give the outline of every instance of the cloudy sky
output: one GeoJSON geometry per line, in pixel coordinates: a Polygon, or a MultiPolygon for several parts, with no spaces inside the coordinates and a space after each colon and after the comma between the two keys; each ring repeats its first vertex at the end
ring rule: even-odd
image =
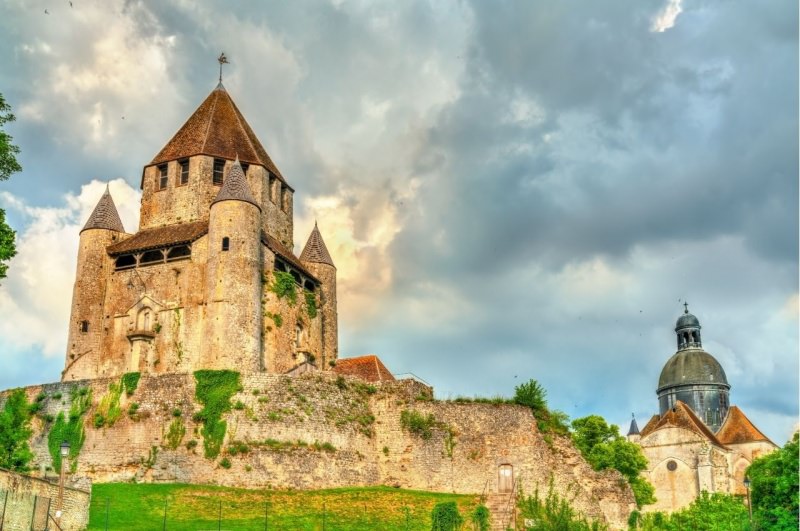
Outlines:
{"type": "Polygon", "coordinates": [[[534,377],[548,389],[550,405],[576,417],[596,412],[626,427],[632,411],[643,424],[657,409],[655,389],[661,367],[675,350],[673,326],[685,300],[702,322],[704,346],[722,362],[732,386],[732,399],[779,445],[788,438],[798,419],[798,5],[791,1],[624,0],[384,2],[334,0],[326,2],[178,1],[7,0],[0,5],[0,89],[18,117],[7,129],[20,147],[23,171],[0,185],[0,203],[18,234],[20,251],[0,289],[0,388],[58,380],[63,361],[79,230],[108,181],[128,231],[137,229],[140,171],[215,86],[219,51],[229,56],[225,86],[295,190],[297,252],[317,219],[339,271],[340,352],[345,356],[376,352],[395,373],[412,372],[435,386],[438,396],[513,394],[514,385],[534,377]]]}

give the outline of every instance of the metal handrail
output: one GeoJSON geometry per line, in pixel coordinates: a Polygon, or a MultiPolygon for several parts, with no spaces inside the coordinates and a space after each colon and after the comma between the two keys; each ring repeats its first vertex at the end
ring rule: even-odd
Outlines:
{"type": "Polygon", "coordinates": [[[514,528],[516,528],[516,504],[513,505],[511,514],[509,516],[509,505],[511,505],[511,502],[516,500],[516,493],[518,478],[514,477],[512,480],[512,487],[506,507],[505,511],[507,518],[504,528],[507,529],[512,520],[514,521],[514,528]]]}

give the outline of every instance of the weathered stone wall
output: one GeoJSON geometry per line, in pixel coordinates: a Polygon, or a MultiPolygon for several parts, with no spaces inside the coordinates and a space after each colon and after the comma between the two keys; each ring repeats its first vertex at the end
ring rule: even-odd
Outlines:
{"type": "MultiPolygon", "coordinates": [[[[194,376],[185,374],[143,377],[134,395],[119,400],[123,412],[134,402],[138,404],[136,415],[121,417],[113,427],[93,428],[93,409],[86,415],[86,439],[77,461],[77,473],[89,475],[97,481],[174,481],[255,487],[310,488],[384,484],[407,488],[468,493],[495,492],[498,487],[498,466],[511,465],[523,492],[546,489],[549,482],[587,516],[603,518],[621,529],[634,505],[632,493],[620,475],[613,471],[593,472],[568,440],[555,437],[551,447],[543,438],[529,409],[511,405],[463,404],[431,401],[429,387],[407,379],[374,386],[326,372],[317,372],[295,377],[260,374],[242,375],[242,388],[232,399],[235,407],[226,417],[228,424],[223,454],[214,459],[204,458],[201,425],[192,419],[200,407],[194,396],[194,376]],[[432,415],[436,422],[429,440],[408,431],[399,420],[406,409],[432,415]],[[185,435],[169,439],[172,424],[183,426],[185,435]]],[[[44,391],[41,416],[54,415],[69,408],[69,393],[83,385],[92,387],[95,405],[108,393],[109,378],[26,388],[30,400],[44,391]],[[51,398],[61,392],[62,399],[51,398]]],[[[51,463],[46,441],[50,423],[37,418],[32,444],[37,463],[51,463]]]]}
{"type": "MultiPolygon", "coordinates": [[[[1,515],[0,522],[0,528],[9,531],[26,531],[31,529],[31,523],[36,497],[49,499],[49,514],[55,519],[57,515],[55,511],[62,510],[58,524],[65,531],[78,531],[86,528],[89,520],[90,489],[86,490],[77,489],[68,485],[64,487],[62,504],[59,508],[58,485],[44,480],[23,475],[0,469],[0,497],[4,502],[0,510],[1,515]],[[7,493],[6,500],[3,492],[7,493]]],[[[44,499],[39,502],[44,501],[43,508],[48,507],[48,503],[44,499]]],[[[53,527],[52,520],[47,523],[53,527]]]]}
{"type": "Polygon", "coordinates": [[[338,358],[338,329],[337,274],[336,266],[312,262],[303,262],[306,266],[322,283],[318,296],[321,321],[321,352],[320,367],[327,368],[338,358]]]}

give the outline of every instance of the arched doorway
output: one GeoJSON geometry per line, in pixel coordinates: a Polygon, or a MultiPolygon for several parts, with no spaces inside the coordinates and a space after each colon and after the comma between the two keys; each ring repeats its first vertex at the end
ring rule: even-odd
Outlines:
{"type": "Polygon", "coordinates": [[[512,465],[508,464],[503,464],[499,466],[498,473],[498,493],[508,493],[512,492],[513,488],[513,469],[512,465]]]}

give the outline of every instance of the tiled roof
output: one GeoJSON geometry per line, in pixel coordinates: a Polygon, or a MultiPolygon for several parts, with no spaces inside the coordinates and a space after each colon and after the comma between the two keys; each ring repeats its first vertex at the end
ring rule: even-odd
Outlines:
{"type": "Polygon", "coordinates": [[[660,415],[653,415],[640,432],[641,437],[644,437],[653,431],[658,423],[660,419],[660,415]]]}
{"type": "Polygon", "coordinates": [[[319,283],[319,281],[302,263],[295,255],[275,238],[265,233],[262,233],[262,243],[265,245],[276,254],[280,256],[299,271],[314,281],[319,283]]]}
{"type": "Polygon", "coordinates": [[[704,437],[710,442],[718,447],[725,448],[724,444],[720,441],[696,415],[691,408],[681,401],[676,401],[675,405],[666,413],[660,417],[657,416],[649,422],[641,434],[643,438],[651,433],[663,428],[670,427],[677,427],[686,429],[694,432],[704,437]],[[657,419],[654,424],[654,419],[657,419]]]}
{"type": "Polygon", "coordinates": [[[716,435],[719,440],[724,444],[733,444],[762,441],[773,443],[763,433],[759,431],[737,406],[731,406],[723,423],[716,435]]]}
{"type": "Polygon", "coordinates": [[[260,209],[260,207],[253,197],[245,176],[244,172],[238,158],[237,158],[224,179],[223,184],[212,204],[223,201],[230,200],[236,200],[250,203],[260,209]]]}
{"type": "Polygon", "coordinates": [[[88,229],[106,229],[124,233],[125,231],[114,202],[107,186],[104,193],[101,197],[88,220],[81,231],[82,232],[88,229]]]}
{"type": "Polygon", "coordinates": [[[107,247],[107,251],[111,256],[122,254],[192,242],[208,232],[208,221],[197,221],[193,222],[178,224],[140,231],[132,237],[107,247]]]}
{"type": "Polygon", "coordinates": [[[351,358],[338,358],[332,372],[343,375],[355,376],[370,382],[391,381],[396,380],[391,373],[384,365],[376,355],[366,355],[361,357],[351,358]]]}
{"type": "Polygon", "coordinates": [[[300,256],[301,261],[313,262],[326,264],[334,266],[333,261],[329,253],[315,222],[315,225],[300,256]]]}
{"type": "Polygon", "coordinates": [[[628,435],[639,435],[640,433],[637,423],[634,417],[632,419],[629,430],[627,434],[628,435]]]}
{"type": "Polygon", "coordinates": [[[287,183],[227,92],[220,83],[150,163],[152,165],[200,154],[234,160],[238,154],[240,161],[263,166],[282,181],[287,183]]]}

